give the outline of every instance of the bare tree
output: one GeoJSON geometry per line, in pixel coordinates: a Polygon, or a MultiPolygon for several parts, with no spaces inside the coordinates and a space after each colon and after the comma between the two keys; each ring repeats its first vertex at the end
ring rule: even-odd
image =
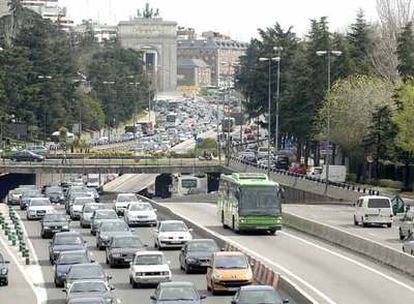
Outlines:
{"type": "Polygon", "coordinates": [[[374,66],[378,74],[383,77],[387,78],[394,82],[398,81],[399,77],[397,68],[398,66],[398,57],[396,53],[397,47],[397,38],[401,28],[414,18],[414,0],[377,0],[376,2],[378,17],[379,15],[379,23],[374,26],[373,37],[373,47],[371,53],[371,58],[374,66]]]}

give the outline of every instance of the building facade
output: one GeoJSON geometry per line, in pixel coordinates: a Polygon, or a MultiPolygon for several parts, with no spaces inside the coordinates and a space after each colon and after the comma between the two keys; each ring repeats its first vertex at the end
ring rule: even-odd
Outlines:
{"type": "Polygon", "coordinates": [[[193,86],[198,87],[209,86],[211,83],[211,70],[209,66],[203,61],[199,59],[180,59],[178,63],[177,82],[178,86],[193,86]]]}
{"type": "Polygon", "coordinates": [[[177,80],[177,30],[176,32],[177,22],[165,21],[158,16],[158,10],[155,15],[147,6],[143,14],[128,21],[121,21],[118,26],[118,37],[122,47],[135,49],[143,52],[145,67],[154,87],[160,92],[170,92],[176,90],[177,80]]]}
{"type": "Polygon", "coordinates": [[[8,3],[9,0],[0,0],[0,18],[8,14],[9,14],[9,10],[8,3]]]}
{"type": "Polygon", "coordinates": [[[196,39],[178,40],[177,53],[178,60],[191,59],[199,59],[205,62],[211,69],[211,84],[220,87],[234,85],[234,80],[235,67],[239,61],[239,57],[245,54],[248,44],[232,40],[225,36],[212,32],[205,32],[202,39],[196,39]]]}
{"type": "Polygon", "coordinates": [[[96,40],[99,44],[103,44],[106,41],[112,40],[117,38],[118,34],[118,27],[111,25],[101,24],[95,21],[89,20],[87,21],[83,21],[82,24],[76,25],[73,29],[73,35],[77,35],[77,41],[79,41],[81,36],[85,34],[89,29],[93,30],[94,36],[96,40]]]}

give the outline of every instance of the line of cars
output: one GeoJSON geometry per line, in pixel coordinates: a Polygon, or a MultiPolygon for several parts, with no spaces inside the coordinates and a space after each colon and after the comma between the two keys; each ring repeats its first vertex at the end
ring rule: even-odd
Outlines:
{"type": "Polygon", "coordinates": [[[280,151],[276,152],[272,150],[270,152],[267,147],[263,146],[258,147],[257,143],[250,143],[246,146],[245,150],[239,153],[239,157],[243,163],[256,164],[267,168],[268,162],[268,157],[270,153],[270,166],[272,169],[283,170],[289,170],[291,162],[291,155],[289,151],[280,151]]]}

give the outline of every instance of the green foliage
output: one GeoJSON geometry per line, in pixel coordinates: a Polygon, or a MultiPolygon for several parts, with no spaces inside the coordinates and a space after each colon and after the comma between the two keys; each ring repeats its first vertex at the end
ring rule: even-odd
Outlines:
{"type": "Polygon", "coordinates": [[[398,132],[395,141],[398,147],[405,151],[409,153],[414,153],[414,81],[411,79],[402,85],[399,91],[398,98],[399,105],[399,109],[392,118],[397,127],[398,132]]]}
{"type": "Polygon", "coordinates": [[[409,22],[402,30],[397,40],[398,44],[397,49],[398,58],[400,62],[398,66],[398,70],[403,79],[406,80],[414,75],[414,42],[413,23],[409,22]]]}

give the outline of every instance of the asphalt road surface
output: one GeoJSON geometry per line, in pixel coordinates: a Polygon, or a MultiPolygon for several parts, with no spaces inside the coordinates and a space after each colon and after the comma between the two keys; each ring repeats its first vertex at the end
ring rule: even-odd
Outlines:
{"type": "MultiPolygon", "coordinates": [[[[94,255],[97,262],[101,264],[107,273],[112,274],[111,284],[116,288],[115,292],[119,299],[125,304],[150,303],[149,298],[155,288],[132,289],[129,283],[128,272],[128,268],[110,268],[105,263],[105,251],[97,251],[95,244],[95,238],[90,234],[89,229],[81,229],[78,221],[73,221],[71,225],[72,230],[80,231],[88,242],[88,247],[94,255]]],[[[48,258],[48,250],[49,240],[42,239],[40,236],[40,223],[36,221],[26,221],[24,212],[19,212],[28,233],[29,238],[33,245],[39,260],[38,262],[41,266],[44,279],[44,285],[46,289],[48,299],[47,304],[57,304],[64,303],[65,294],[61,290],[61,288],[55,288],[53,279],[54,269],[50,264],[48,258]]],[[[232,295],[213,296],[206,291],[205,274],[196,274],[186,275],[179,269],[178,258],[179,250],[169,250],[165,252],[167,260],[171,261],[171,267],[174,281],[190,281],[194,283],[201,293],[207,294],[208,298],[202,303],[211,304],[216,304],[231,303],[232,295]]],[[[151,230],[153,228],[141,227],[136,229],[135,233],[142,241],[150,246],[149,251],[153,245],[151,230]]],[[[106,203],[112,200],[113,197],[104,196],[102,200],[106,203]]],[[[25,301],[23,302],[17,302],[27,304],[36,303],[33,301],[25,301]]],[[[165,218],[160,213],[159,218],[165,218]]],[[[12,303],[8,302],[0,301],[0,303],[12,303]]],[[[0,300],[2,291],[0,288],[0,300]]]]}
{"type": "Polygon", "coordinates": [[[323,224],[327,224],[352,234],[366,238],[394,248],[398,250],[402,250],[402,243],[399,239],[398,229],[400,224],[399,218],[394,218],[394,222],[392,228],[387,228],[384,226],[371,226],[369,227],[355,226],[353,222],[354,207],[350,206],[332,205],[292,205],[286,204],[284,207],[284,211],[313,220],[314,220],[323,224]]]}
{"type": "Polygon", "coordinates": [[[199,203],[163,203],[176,213],[184,216],[227,238],[236,242],[243,247],[250,253],[261,258],[276,270],[290,278],[296,283],[319,303],[340,304],[358,303],[363,304],[377,304],[414,303],[414,282],[412,278],[395,272],[388,268],[377,264],[360,256],[291,230],[285,229],[274,236],[265,235],[237,234],[227,229],[223,229],[216,216],[216,208],[215,204],[199,203]]]}

